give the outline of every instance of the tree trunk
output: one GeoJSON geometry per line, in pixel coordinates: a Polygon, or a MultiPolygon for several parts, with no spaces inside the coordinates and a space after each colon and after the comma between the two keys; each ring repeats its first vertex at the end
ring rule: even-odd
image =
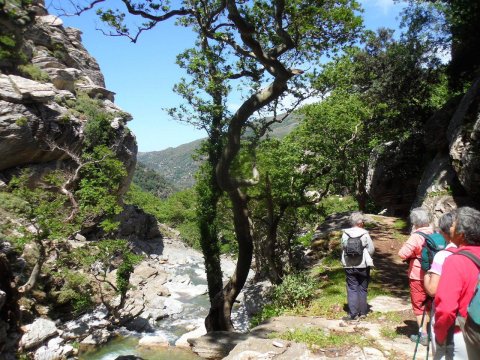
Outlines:
{"type": "Polygon", "coordinates": [[[30,292],[34,288],[39,277],[41,272],[42,267],[45,261],[46,256],[44,244],[41,240],[36,240],[35,243],[37,244],[39,253],[37,260],[27,282],[19,288],[19,292],[23,294],[24,296],[30,292]]]}
{"type": "Polygon", "coordinates": [[[367,166],[366,163],[362,163],[358,172],[357,177],[357,188],[355,196],[358,204],[359,208],[360,211],[364,212],[366,211],[367,199],[368,197],[366,189],[367,170],[367,166]]]}
{"type": "Polygon", "coordinates": [[[217,293],[213,300],[211,309],[205,321],[207,332],[216,331],[235,331],[231,319],[231,312],[234,301],[242,289],[247,279],[251,264],[253,251],[253,238],[251,230],[251,223],[248,210],[246,196],[238,189],[228,192],[228,194],[233,205],[234,225],[239,250],[237,264],[233,275],[221,292],[217,293]]]}
{"type": "MultiPolygon", "coordinates": [[[[18,299],[18,293],[12,285],[14,282],[14,277],[10,267],[10,263],[6,255],[0,252],[0,289],[3,293],[3,304],[0,302],[0,323],[6,330],[6,336],[12,335],[10,339],[16,338],[13,335],[19,332],[20,320],[20,313],[18,299]]],[[[0,353],[2,354],[15,353],[16,349],[16,343],[2,343],[0,340],[0,353]]]]}
{"type": "Polygon", "coordinates": [[[270,281],[274,284],[280,284],[282,280],[281,268],[277,268],[277,262],[275,258],[275,251],[277,248],[277,231],[279,223],[279,217],[275,217],[275,211],[271,191],[271,186],[269,174],[267,172],[265,181],[266,185],[266,198],[267,220],[267,231],[265,244],[263,246],[264,254],[268,267],[267,275],[270,281]]]}
{"type": "MultiPolygon", "coordinates": [[[[206,271],[210,303],[212,304],[215,297],[218,293],[222,291],[223,285],[220,257],[220,248],[216,223],[217,219],[217,205],[222,192],[218,187],[214,173],[215,169],[211,164],[207,164],[203,167],[204,171],[200,175],[197,181],[196,189],[197,193],[197,219],[200,232],[200,240],[206,271]]],[[[209,160],[209,162],[214,162],[217,160],[209,160]]]]}

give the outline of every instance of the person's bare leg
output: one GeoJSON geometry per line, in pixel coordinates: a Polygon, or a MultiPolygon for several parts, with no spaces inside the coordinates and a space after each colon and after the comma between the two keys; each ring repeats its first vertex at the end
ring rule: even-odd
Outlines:
{"type": "Polygon", "coordinates": [[[425,314],[423,325],[422,324],[422,320],[423,314],[421,315],[416,315],[417,323],[420,330],[420,326],[422,330],[422,334],[426,334],[427,332],[427,325],[430,319],[429,314],[425,314]]]}

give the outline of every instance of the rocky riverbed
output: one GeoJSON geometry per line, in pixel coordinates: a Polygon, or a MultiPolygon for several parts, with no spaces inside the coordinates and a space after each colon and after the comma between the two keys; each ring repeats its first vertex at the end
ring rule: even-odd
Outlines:
{"type": "MultiPolygon", "coordinates": [[[[135,241],[135,251],[144,255],[144,260],[136,266],[130,278],[131,288],[127,294],[127,298],[123,312],[124,318],[135,317],[122,328],[115,328],[107,320],[107,309],[101,305],[95,311],[69,322],[63,324],[42,318],[25,327],[25,333],[22,338],[21,345],[24,351],[33,353],[36,360],[47,360],[79,357],[85,359],[113,359],[121,355],[141,354],[146,359],[191,359],[192,353],[178,350],[178,354],[172,355],[172,347],[190,349],[187,339],[200,337],[206,333],[203,322],[209,308],[206,277],[202,254],[188,247],[176,238],[159,238],[146,241],[135,241]],[[151,349],[156,349],[154,356],[148,354],[151,349]]],[[[250,314],[258,309],[261,304],[261,298],[268,285],[248,285],[239,297],[240,303],[234,310],[233,318],[236,329],[241,332],[247,331],[250,314]]],[[[222,267],[225,282],[234,271],[235,263],[231,258],[222,257],[222,267]]],[[[112,281],[115,277],[115,270],[108,274],[112,281]]]]}

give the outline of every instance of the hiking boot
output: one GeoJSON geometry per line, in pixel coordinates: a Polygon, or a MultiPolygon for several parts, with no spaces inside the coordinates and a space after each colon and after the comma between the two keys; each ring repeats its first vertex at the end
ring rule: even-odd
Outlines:
{"type": "Polygon", "coordinates": [[[341,318],[343,319],[341,320],[346,321],[355,321],[359,319],[359,316],[355,315],[355,316],[348,315],[341,318]]]}
{"type": "MultiPolygon", "coordinates": [[[[422,334],[420,337],[419,343],[424,346],[427,346],[428,342],[428,338],[427,334],[422,334]]],[[[416,343],[418,339],[419,335],[418,334],[414,334],[410,336],[410,339],[411,341],[416,343]]]]}
{"type": "Polygon", "coordinates": [[[362,314],[358,316],[358,319],[361,320],[366,319],[367,315],[366,314],[362,314]]]}

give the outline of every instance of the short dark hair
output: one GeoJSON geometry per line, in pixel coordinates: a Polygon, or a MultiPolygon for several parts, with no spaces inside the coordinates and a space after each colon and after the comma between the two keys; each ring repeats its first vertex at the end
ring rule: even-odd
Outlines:
{"type": "Polygon", "coordinates": [[[469,245],[480,246],[480,211],[477,210],[470,207],[462,207],[457,210],[457,216],[455,230],[456,233],[464,233],[465,242],[469,245]]]}
{"type": "Polygon", "coordinates": [[[451,210],[453,211],[443,214],[439,219],[438,226],[441,231],[448,234],[450,233],[450,229],[456,219],[457,215],[457,211],[455,210],[451,210]]]}

